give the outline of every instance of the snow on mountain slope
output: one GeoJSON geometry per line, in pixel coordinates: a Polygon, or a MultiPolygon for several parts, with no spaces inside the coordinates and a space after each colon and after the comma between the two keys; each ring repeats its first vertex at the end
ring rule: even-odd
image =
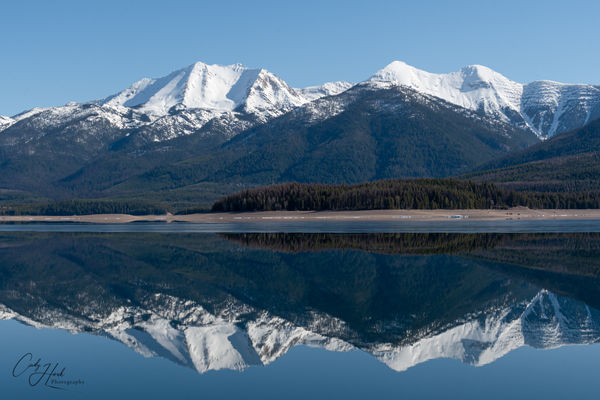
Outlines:
{"type": "Polygon", "coordinates": [[[580,127],[595,118],[600,118],[600,87],[589,85],[573,85],[544,81],[538,81],[525,85],[513,81],[486,67],[478,65],[467,66],[456,72],[445,74],[430,73],[416,68],[399,61],[395,61],[376,73],[366,82],[375,86],[404,85],[427,94],[435,96],[462,107],[488,114],[521,127],[529,127],[541,138],[547,138],[559,133],[580,127]]]}
{"type": "Polygon", "coordinates": [[[399,61],[395,61],[376,73],[370,78],[370,82],[382,84],[392,83],[409,86],[417,90],[440,98],[465,108],[477,110],[482,109],[487,113],[497,113],[501,115],[502,110],[507,107],[518,112],[523,89],[522,85],[508,79],[486,67],[478,65],[464,67],[460,71],[447,74],[435,74],[420,70],[399,61]]]}
{"type": "Polygon", "coordinates": [[[246,113],[257,115],[263,121],[282,114],[306,103],[311,100],[305,98],[281,79],[265,70],[260,70],[256,78],[244,85],[236,89],[235,96],[239,98],[241,107],[246,113]]]}
{"type": "Polygon", "coordinates": [[[549,132],[548,136],[578,128],[593,120],[600,118],[600,86],[566,84],[549,81],[537,81],[525,85],[521,102],[521,113],[531,127],[538,132],[549,132]]]}
{"type": "Polygon", "coordinates": [[[51,108],[48,108],[34,107],[33,109],[27,110],[16,115],[11,118],[16,122],[26,119],[40,113],[49,109],[51,108]]]}
{"type": "MultiPolygon", "coordinates": [[[[226,66],[205,64],[198,62],[157,79],[142,78],[126,89],[110,97],[86,103],[69,103],[63,106],[46,108],[34,108],[10,118],[0,116],[0,131],[8,132],[2,144],[9,145],[32,143],[50,134],[59,135],[66,139],[64,131],[72,131],[75,126],[81,137],[72,137],[76,142],[85,143],[90,135],[100,138],[98,130],[122,130],[122,138],[134,131],[141,142],[159,142],[194,133],[206,126],[212,129],[205,130],[204,135],[219,134],[228,138],[258,123],[262,123],[320,97],[339,93],[352,85],[344,82],[335,82],[305,89],[295,89],[273,74],[263,69],[251,69],[238,64],[226,66]],[[105,121],[102,126],[97,125],[99,120],[105,121]]],[[[114,139],[119,135],[111,134],[109,138],[114,139]]]]}
{"type": "Polygon", "coordinates": [[[1,131],[7,128],[15,122],[12,118],[3,116],[0,115],[0,131],[1,131]]]}
{"type": "Polygon", "coordinates": [[[354,84],[349,82],[341,81],[335,82],[329,82],[319,86],[312,86],[301,89],[295,89],[298,91],[307,99],[311,101],[327,96],[331,96],[336,95],[352,87],[354,84]]]}
{"type": "MultiPolygon", "coordinates": [[[[14,122],[4,129],[0,141],[0,145],[27,145],[32,146],[41,139],[53,136],[61,140],[69,140],[73,143],[89,144],[94,143],[93,147],[101,147],[104,140],[114,140],[120,132],[143,123],[139,116],[125,110],[107,106],[99,106],[90,103],[86,104],[70,103],[64,106],[32,110],[14,117],[14,122]]],[[[44,150],[44,144],[40,143],[40,150],[44,150]]]]}
{"type": "MultiPolygon", "coordinates": [[[[225,66],[217,65],[209,65],[199,62],[176,71],[164,77],[156,79],[142,79],[123,91],[99,102],[101,104],[136,108],[140,111],[155,116],[164,116],[177,104],[189,109],[205,109],[218,113],[229,112],[239,109],[256,115],[262,120],[282,114],[319,96],[311,92],[311,96],[304,96],[302,90],[298,91],[273,74],[263,69],[251,69],[238,64],[225,66]]],[[[329,89],[333,91],[337,88],[333,83],[329,89]]],[[[327,93],[327,89],[322,89],[323,95],[327,93]]]]}
{"type": "MultiPolygon", "coordinates": [[[[326,102],[316,103],[320,99],[346,92],[353,84],[346,82],[331,82],[302,89],[294,89],[278,77],[263,69],[251,69],[239,64],[224,66],[198,62],[156,79],[143,78],[126,89],[110,97],[86,103],[70,103],[62,107],[35,108],[10,118],[0,116],[0,130],[11,138],[7,144],[30,143],[32,139],[44,137],[49,131],[57,132],[74,124],[83,137],[88,136],[82,117],[94,130],[98,125],[89,119],[102,118],[113,129],[122,130],[122,138],[135,130],[142,142],[159,142],[198,132],[213,121],[217,130],[204,129],[203,134],[223,134],[227,139],[252,126],[265,122],[304,105],[314,111],[308,116],[310,120],[329,118],[344,110],[344,104],[338,101],[333,108],[326,102]],[[92,107],[96,117],[90,115],[92,107]]],[[[406,85],[424,94],[441,98],[455,105],[484,114],[522,128],[529,128],[543,139],[581,126],[590,121],[600,117],[600,86],[584,85],[570,85],[546,81],[539,81],[524,85],[513,81],[486,67],[475,65],[447,74],[435,74],[420,70],[401,62],[395,61],[376,73],[360,85],[370,85],[376,88],[385,88],[396,85],[406,85]]],[[[91,134],[100,138],[96,131],[91,134]]]]}
{"type": "Polygon", "coordinates": [[[136,107],[145,112],[156,115],[164,115],[168,113],[169,109],[177,104],[181,104],[189,108],[203,108],[221,111],[230,111],[237,107],[242,100],[243,86],[247,90],[251,82],[257,78],[259,70],[250,70],[240,65],[224,66],[213,65],[211,66],[198,62],[187,67],[173,72],[165,77],[154,79],[143,79],[135,83],[128,89],[106,100],[102,104],[136,107]]]}
{"type": "MultiPolygon", "coordinates": [[[[255,124],[265,122],[320,97],[339,92],[352,85],[341,81],[307,89],[295,89],[273,74],[263,69],[251,69],[238,64],[226,66],[206,64],[199,62],[157,79],[141,79],[126,89],[105,99],[84,103],[69,103],[64,106],[32,109],[10,118],[0,116],[0,131],[8,132],[2,145],[32,144],[51,133],[67,138],[63,132],[77,130],[81,137],[72,137],[76,142],[85,143],[90,135],[100,138],[97,130],[121,130],[123,137],[129,135],[133,129],[142,142],[158,142],[197,132],[205,126],[214,126],[213,133],[224,135],[227,139],[255,124]],[[100,120],[104,121],[101,127],[97,124],[100,120]]],[[[111,133],[112,140],[118,137],[111,133]]],[[[208,136],[212,132],[203,132],[208,136]]]]}

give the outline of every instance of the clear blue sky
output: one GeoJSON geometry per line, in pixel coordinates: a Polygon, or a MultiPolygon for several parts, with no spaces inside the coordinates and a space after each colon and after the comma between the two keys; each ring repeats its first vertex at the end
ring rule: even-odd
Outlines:
{"type": "Polygon", "coordinates": [[[0,7],[0,114],[11,115],[36,106],[60,105],[70,101],[83,101],[104,97],[125,88],[142,77],[157,77],[197,61],[221,64],[240,62],[248,66],[267,68],[297,88],[333,80],[361,81],[393,60],[400,60],[432,72],[451,72],[471,63],[486,65],[514,80],[524,82],[540,79],[600,84],[600,2],[596,0],[584,1],[525,0],[483,1],[354,1],[350,0],[288,1],[149,1],[31,1],[4,1],[0,7]]]}

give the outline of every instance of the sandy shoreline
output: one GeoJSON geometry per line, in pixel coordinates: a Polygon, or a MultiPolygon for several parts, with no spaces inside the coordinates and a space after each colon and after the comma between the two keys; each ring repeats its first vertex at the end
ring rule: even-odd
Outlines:
{"type": "Polygon", "coordinates": [[[212,213],[181,215],[153,215],[137,216],[122,214],[112,214],[69,216],[0,216],[0,223],[7,222],[68,222],[91,223],[103,223],[158,222],[218,223],[272,222],[293,221],[389,221],[458,221],[462,220],[479,221],[510,220],[600,220],[600,210],[595,209],[585,210],[534,210],[522,208],[505,210],[374,210],[352,211],[285,211],[263,212],[225,213],[212,213]]]}

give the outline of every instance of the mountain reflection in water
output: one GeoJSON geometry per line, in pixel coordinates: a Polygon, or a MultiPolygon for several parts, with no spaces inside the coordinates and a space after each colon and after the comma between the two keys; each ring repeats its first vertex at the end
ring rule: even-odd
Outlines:
{"type": "Polygon", "coordinates": [[[251,365],[266,365],[284,355],[292,346],[305,345],[336,351],[362,349],[399,372],[433,358],[454,358],[473,365],[487,364],[524,345],[545,349],[570,344],[586,344],[600,342],[600,234],[184,234],[0,233],[0,238],[0,319],[15,319],[32,326],[65,329],[73,333],[84,332],[111,337],[147,357],[160,356],[202,372],[221,369],[244,369],[251,365]]]}

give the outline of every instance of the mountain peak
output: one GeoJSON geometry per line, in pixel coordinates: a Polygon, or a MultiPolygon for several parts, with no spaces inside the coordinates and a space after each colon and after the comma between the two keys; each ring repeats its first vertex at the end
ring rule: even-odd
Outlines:
{"type": "Polygon", "coordinates": [[[517,85],[521,85],[508,79],[499,73],[486,66],[474,64],[463,67],[459,71],[443,74],[432,73],[419,69],[401,61],[393,61],[385,67],[374,74],[368,81],[371,82],[386,82],[410,86],[412,86],[418,89],[430,86],[436,86],[443,90],[443,86],[450,86],[464,91],[463,83],[484,82],[492,84],[496,83],[517,85]]]}
{"type": "Polygon", "coordinates": [[[518,113],[524,85],[514,82],[493,70],[481,65],[471,65],[464,67],[458,71],[444,74],[431,73],[421,70],[399,61],[395,61],[373,75],[367,82],[375,86],[404,85],[426,94],[435,96],[452,103],[471,110],[479,110],[498,117],[506,123],[511,119],[505,115],[507,109],[518,113]]]}
{"type": "Polygon", "coordinates": [[[351,84],[341,83],[334,83],[310,89],[306,92],[302,89],[294,89],[277,76],[262,68],[249,68],[239,63],[230,65],[211,65],[201,62],[196,62],[160,78],[154,79],[144,78],[123,91],[99,102],[100,104],[119,107],[134,107],[145,113],[158,117],[168,114],[170,109],[177,105],[192,109],[202,109],[217,113],[231,112],[235,110],[241,110],[256,115],[261,121],[281,114],[305,103],[326,95],[336,94],[348,88],[351,84]]]}
{"type": "Polygon", "coordinates": [[[426,78],[430,75],[434,75],[416,68],[401,61],[393,61],[385,67],[374,74],[369,80],[372,82],[387,82],[411,86],[426,78]]]}
{"type": "Polygon", "coordinates": [[[470,74],[488,75],[492,74],[496,75],[500,75],[500,74],[488,67],[483,65],[477,64],[471,64],[473,65],[468,65],[460,69],[464,72],[470,74]]]}
{"type": "Polygon", "coordinates": [[[504,81],[508,81],[510,80],[497,72],[488,67],[481,65],[476,64],[466,66],[460,69],[459,73],[467,79],[481,81],[485,82],[504,81]]]}
{"type": "Polygon", "coordinates": [[[226,66],[218,65],[209,65],[202,62],[197,62],[184,68],[175,71],[166,76],[155,79],[142,79],[120,93],[107,99],[103,104],[131,107],[137,107],[150,114],[159,115],[166,115],[170,108],[178,104],[191,108],[201,108],[219,111],[231,111],[243,101],[251,81],[256,80],[262,69],[250,69],[240,64],[235,64],[226,66]]]}

